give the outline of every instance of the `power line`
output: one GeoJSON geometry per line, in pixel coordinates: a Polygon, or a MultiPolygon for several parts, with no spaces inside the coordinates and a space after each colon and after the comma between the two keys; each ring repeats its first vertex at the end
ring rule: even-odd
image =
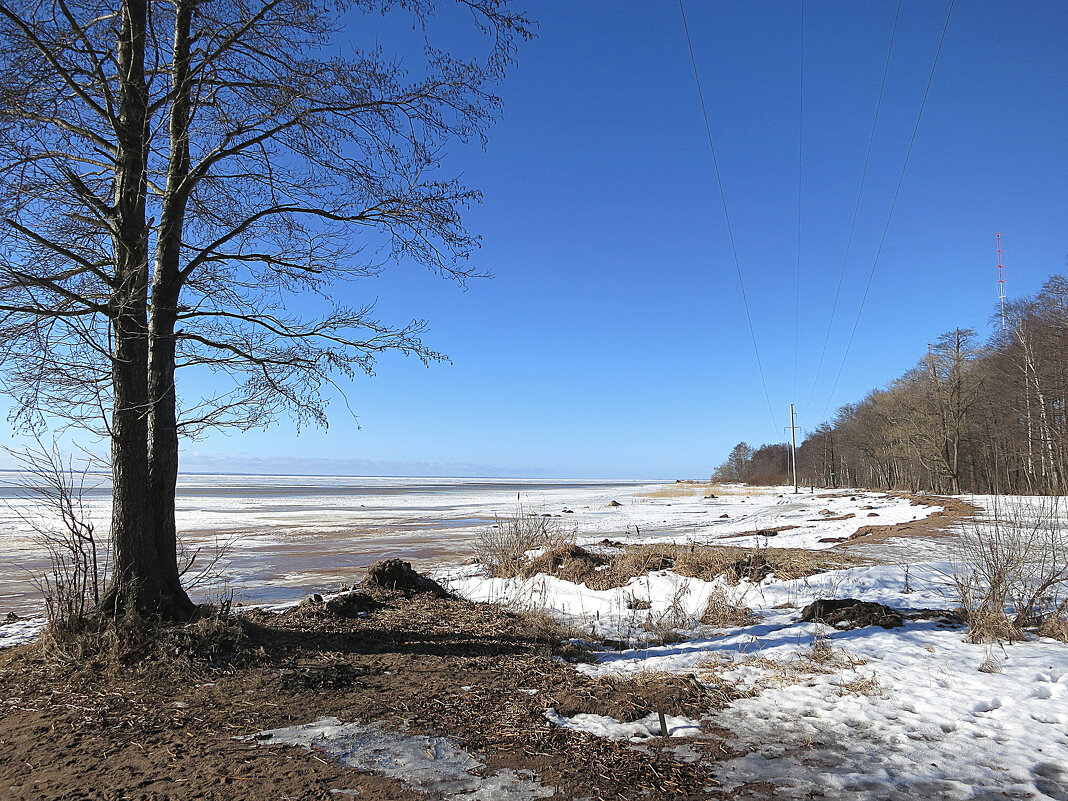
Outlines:
{"type": "Polygon", "coordinates": [[[888,73],[902,4],[902,0],[898,0],[897,10],[895,15],[885,61],[883,73],[874,116],[864,161],[860,183],[853,211],[842,264],[826,332],[813,382],[805,405],[806,409],[811,405],[824,361],[842,288],[859,210],[864,189],[878,121],[884,96],[888,73]]]}
{"type": "Polygon", "coordinates": [[[687,42],[708,140],[730,243],[738,279],[759,373],[773,427],[778,435],[778,430],[763,369],[739,259],[728,210],[726,195],[717,159],[709,118],[701,84],[683,0],[678,0],[687,42]]]}
{"type": "Polygon", "coordinates": [[[917,116],[916,120],[885,224],[856,317],[846,347],[837,375],[821,417],[825,417],[840,379],[865,306],[875,272],[882,252],[916,137],[942,50],[954,6],[956,0],[950,0],[946,18],[917,116]]]}
{"type": "Polygon", "coordinates": [[[801,340],[801,198],[802,178],[804,174],[804,0],[801,0],[801,51],[798,69],[798,248],[798,259],[797,278],[794,284],[794,396],[798,394],[798,350],[801,340]]]}

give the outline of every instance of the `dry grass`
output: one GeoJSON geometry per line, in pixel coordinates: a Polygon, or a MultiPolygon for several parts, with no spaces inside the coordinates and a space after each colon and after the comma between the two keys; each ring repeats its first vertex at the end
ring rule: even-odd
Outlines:
{"type": "Polygon", "coordinates": [[[636,494],[636,497],[647,498],[681,498],[704,497],[709,495],[722,496],[747,496],[766,492],[765,488],[736,484],[726,484],[691,481],[683,481],[663,485],[654,490],[636,494]]]}
{"type": "Polygon", "coordinates": [[[515,632],[534,644],[534,652],[544,656],[556,655],[569,662],[595,662],[591,649],[573,641],[577,633],[543,610],[513,611],[515,632]]]}
{"type": "Polygon", "coordinates": [[[978,671],[987,674],[999,674],[1003,672],[1003,665],[994,653],[989,653],[982,663],[978,666],[978,671]]]}
{"type": "Polygon", "coordinates": [[[874,672],[869,676],[857,675],[847,680],[844,675],[866,665],[866,661],[846,651],[831,648],[825,638],[816,637],[810,649],[789,659],[776,659],[757,654],[746,659],[741,664],[758,670],[754,677],[743,682],[732,682],[723,678],[722,673],[736,666],[730,658],[721,656],[708,660],[699,667],[698,675],[703,682],[729,687],[734,698],[755,697],[770,688],[779,689],[809,681],[815,676],[842,673],[842,679],[837,683],[842,691],[860,694],[877,694],[882,691],[874,672]]]}
{"type": "Polygon", "coordinates": [[[688,637],[680,633],[679,629],[689,630],[695,628],[699,621],[688,610],[684,600],[690,589],[687,581],[676,584],[673,595],[663,611],[657,615],[649,615],[642,623],[640,627],[645,631],[652,635],[652,641],[660,646],[687,641],[688,637]]]}
{"type": "Polygon", "coordinates": [[[1026,639],[1023,631],[1006,616],[1003,609],[982,605],[972,610],[965,610],[964,616],[968,624],[967,641],[978,644],[992,644],[1005,641],[1012,642],[1026,639]]]}
{"type": "Polygon", "coordinates": [[[584,583],[593,590],[604,590],[624,586],[633,579],[655,571],[670,569],[681,576],[709,581],[724,574],[732,584],[744,578],[758,581],[770,572],[782,580],[792,580],[830,571],[868,564],[865,560],[842,551],[771,548],[752,549],[735,546],[657,545],[638,545],[626,547],[623,552],[610,556],[571,544],[547,552],[531,560],[525,560],[516,574],[529,577],[538,573],[546,573],[577,583],[584,583]]]}
{"type": "Polygon", "coordinates": [[[1036,631],[1041,636],[1050,638],[1068,644],[1068,619],[1059,614],[1048,617],[1036,631]]]}
{"type": "Polygon", "coordinates": [[[475,552],[478,559],[485,565],[492,576],[500,578],[510,578],[521,574],[528,563],[528,553],[532,551],[557,549],[574,543],[575,531],[562,528],[559,520],[546,516],[529,512],[520,503],[512,516],[496,519],[495,524],[479,533],[475,543],[475,552]]]}
{"type": "Polygon", "coordinates": [[[675,498],[702,497],[711,493],[716,494],[716,485],[707,483],[687,482],[677,482],[670,484],[665,484],[653,490],[637,494],[636,497],[649,498],[675,498]]]}
{"type": "Polygon", "coordinates": [[[643,576],[651,572],[673,569],[679,555],[672,546],[630,546],[612,559],[610,573],[624,583],[637,576],[643,576]]]}
{"type": "Polygon", "coordinates": [[[700,619],[701,623],[719,628],[729,628],[743,626],[753,621],[752,611],[748,608],[733,604],[722,587],[717,587],[710,593],[706,607],[700,619]]]}
{"type": "Polygon", "coordinates": [[[132,671],[162,676],[166,680],[197,675],[220,658],[228,658],[246,638],[246,625],[241,619],[222,614],[210,607],[201,607],[198,617],[188,623],[166,626],[129,614],[117,619],[99,615],[84,619],[79,625],[51,625],[45,628],[33,646],[43,661],[56,667],[113,676],[132,671]]]}
{"type": "Polygon", "coordinates": [[[839,685],[842,691],[852,693],[858,695],[866,695],[881,696],[883,692],[881,685],[874,671],[870,676],[864,677],[858,677],[849,682],[845,682],[839,685]]]}
{"type": "Polygon", "coordinates": [[[833,570],[857,566],[867,562],[846,553],[782,548],[744,548],[736,546],[675,546],[676,561],[673,569],[681,575],[709,580],[719,575],[727,575],[729,579],[736,580],[745,576],[746,569],[743,565],[765,561],[777,578],[787,580],[801,578],[833,570]]]}
{"type": "Polygon", "coordinates": [[[596,572],[598,568],[607,564],[610,560],[600,554],[589,551],[573,543],[550,549],[529,561],[520,569],[520,575],[526,578],[542,573],[556,576],[564,580],[580,584],[596,572]]]}

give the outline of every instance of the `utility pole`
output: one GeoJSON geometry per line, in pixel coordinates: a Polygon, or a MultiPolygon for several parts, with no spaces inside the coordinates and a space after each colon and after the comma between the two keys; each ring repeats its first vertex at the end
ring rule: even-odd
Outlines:
{"type": "Polygon", "coordinates": [[[793,478],[794,494],[798,494],[798,485],[796,459],[796,432],[797,428],[794,408],[794,404],[790,403],[790,425],[784,428],[790,429],[791,435],[791,461],[793,478]]]}

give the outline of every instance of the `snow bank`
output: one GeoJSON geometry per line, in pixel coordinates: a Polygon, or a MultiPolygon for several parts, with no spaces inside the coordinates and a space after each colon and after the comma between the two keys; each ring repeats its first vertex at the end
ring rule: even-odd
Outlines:
{"type": "MultiPolygon", "coordinates": [[[[658,619],[674,613],[683,642],[596,653],[596,663],[576,666],[588,674],[638,676],[652,672],[689,673],[709,684],[734,685],[743,696],[712,716],[712,724],[734,733],[734,745],[750,753],[725,763],[724,783],[767,781],[776,785],[776,798],[807,798],[816,793],[840,799],[899,797],[966,799],[1005,797],[1068,800],[1068,646],[1042,638],[1004,646],[982,646],[964,642],[964,628],[916,615],[899,629],[872,627],[843,631],[799,620],[801,608],[817,598],[853,598],[881,603],[906,613],[955,607],[950,555],[921,539],[909,549],[910,564],[868,566],[834,571],[803,579],[727,585],[720,579],[710,583],[662,571],[632,580],[626,587],[598,592],[548,576],[506,581],[482,578],[470,570],[453,576],[453,589],[468,597],[517,603],[550,612],[583,632],[624,641],[641,629],[639,614],[658,619]],[[703,627],[695,621],[713,590],[754,611],[756,624],[724,632],[703,627]],[[652,608],[640,614],[626,608],[630,598],[646,599],[652,608]],[[928,559],[915,558],[926,546],[928,559]]],[[[848,529],[871,522],[885,524],[915,519],[934,511],[864,493],[816,500],[769,493],[733,499],[734,509],[746,505],[745,519],[724,518],[722,543],[753,542],[753,535],[737,532],[737,526],[800,525],[799,529],[780,532],[769,545],[822,548],[819,538],[848,535],[848,529]],[[856,515],[841,521],[811,520],[823,508],[835,516],[856,515]],[[877,506],[879,520],[860,517],[860,506],[877,506]]],[[[630,725],[588,714],[565,720],[549,709],[545,715],[553,722],[611,738],[634,738],[660,732],[654,715],[630,725]]],[[[985,521],[995,517],[991,498],[970,499],[986,508],[985,521]]]]}

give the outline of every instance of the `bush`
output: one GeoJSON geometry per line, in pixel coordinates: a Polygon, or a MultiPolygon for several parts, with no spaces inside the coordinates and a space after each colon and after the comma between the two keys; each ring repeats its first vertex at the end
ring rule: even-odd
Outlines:
{"type": "Polygon", "coordinates": [[[1007,505],[1002,498],[995,501],[992,521],[975,523],[962,534],[954,558],[952,579],[957,597],[969,623],[969,638],[974,642],[993,642],[1023,638],[1023,629],[1038,627],[1059,616],[1068,601],[1068,537],[1060,518],[1060,498],[1030,499],[1007,505]]]}
{"type": "Polygon", "coordinates": [[[512,516],[503,518],[497,517],[493,526],[480,532],[475,543],[475,554],[493,577],[510,578],[522,574],[528,561],[528,553],[537,550],[548,551],[574,544],[574,531],[565,531],[556,519],[526,511],[520,502],[512,516]]]}
{"type": "Polygon", "coordinates": [[[37,446],[20,451],[7,450],[26,475],[27,483],[19,493],[20,498],[32,504],[30,512],[15,512],[34,533],[34,541],[48,553],[49,572],[33,578],[43,597],[50,628],[78,627],[95,612],[106,590],[109,551],[107,538],[102,542],[98,538],[85,501],[92,460],[88,458],[77,467],[73,458],[63,456],[55,442],[45,446],[38,438],[37,446]]]}

